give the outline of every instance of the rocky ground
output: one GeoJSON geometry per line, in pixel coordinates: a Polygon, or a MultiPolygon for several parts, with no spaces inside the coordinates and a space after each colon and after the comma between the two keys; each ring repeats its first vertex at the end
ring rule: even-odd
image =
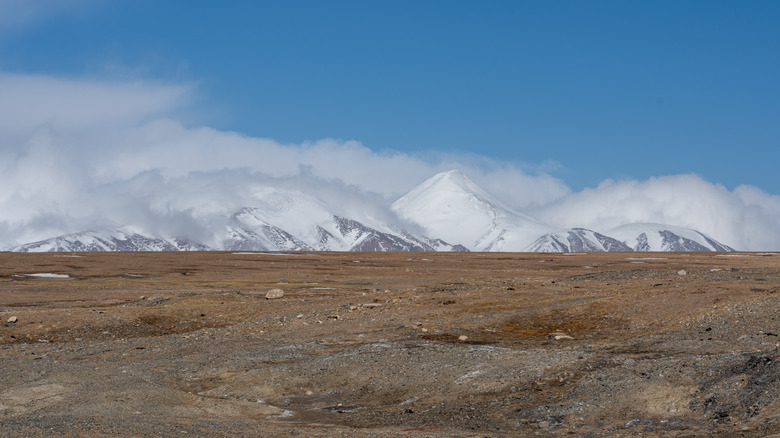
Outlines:
{"type": "Polygon", "coordinates": [[[128,253],[0,254],[0,436],[492,436],[780,436],[780,254],[612,254],[408,253],[128,253]],[[266,298],[272,289],[281,289],[283,297],[266,298]]]}

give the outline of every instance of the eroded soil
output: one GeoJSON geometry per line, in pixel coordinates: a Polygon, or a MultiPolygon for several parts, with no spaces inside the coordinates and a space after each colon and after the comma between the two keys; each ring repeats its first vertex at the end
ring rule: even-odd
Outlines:
{"type": "Polygon", "coordinates": [[[780,254],[700,254],[316,253],[175,253],[0,254],[0,436],[572,436],[771,436],[780,432],[780,254]],[[267,291],[283,288],[284,298],[266,299],[267,291]]]}

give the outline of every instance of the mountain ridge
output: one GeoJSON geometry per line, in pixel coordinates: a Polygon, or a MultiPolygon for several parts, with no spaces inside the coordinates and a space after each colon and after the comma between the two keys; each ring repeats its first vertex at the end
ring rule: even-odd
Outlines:
{"type": "Polygon", "coordinates": [[[603,232],[582,228],[564,229],[548,225],[495,199],[459,170],[452,170],[434,175],[395,201],[389,208],[398,216],[397,224],[376,219],[385,216],[369,209],[359,212],[357,216],[347,215],[308,193],[271,187],[257,192],[255,205],[239,208],[211,229],[210,245],[184,236],[163,236],[138,232],[131,226],[103,230],[74,232],[15,246],[8,250],[15,252],[136,251],[414,251],[555,252],[731,251],[735,250],[694,229],[655,223],[632,223],[603,232]],[[421,232],[411,232],[399,223],[413,224],[420,227],[421,232]]]}

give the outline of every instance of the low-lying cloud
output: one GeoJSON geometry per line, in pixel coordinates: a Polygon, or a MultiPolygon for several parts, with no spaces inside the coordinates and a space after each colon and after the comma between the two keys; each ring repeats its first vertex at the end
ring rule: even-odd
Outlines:
{"type": "Polygon", "coordinates": [[[374,151],[354,140],[323,139],[301,144],[287,144],[204,127],[189,127],[179,116],[192,104],[196,88],[188,84],[164,84],[147,81],[108,81],[0,73],[0,189],[0,248],[86,229],[132,225],[151,233],[174,234],[206,239],[211,222],[253,203],[262,187],[282,187],[309,192],[348,215],[365,209],[389,221],[396,220],[388,208],[392,201],[435,173],[457,168],[506,204],[536,215],[554,225],[586,227],[602,231],[629,222],[659,222],[696,228],[737,249],[780,249],[780,198],[746,185],[731,191],[692,175],[669,176],[643,181],[606,181],[598,187],[573,194],[562,180],[543,172],[527,172],[518,165],[496,161],[487,157],[432,153],[417,155],[392,151],[374,151]]]}
{"type": "Polygon", "coordinates": [[[555,225],[566,227],[584,227],[603,232],[627,223],[642,222],[652,222],[694,228],[726,244],[741,250],[780,250],[780,197],[768,194],[754,187],[742,185],[731,191],[722,186],[708,182],[696,175],[688,174],[652,178],[646,181],[605,181],[595,188],[571,194],[534,212],[538,217],[555,225]]]}
{"type": "Polygon", "coordinates": [[[127,82],[56,78],[38,75],[0,74],[0,94],[10,98],[0,101],[0,223],[0,245],[9,246],[91,228],[134,225],[147,232],[174,233],[195,236],[207,229],[211,220],[252,204],[260,186],[282,186],[316,194],[336,209],[371,209],[374,215],[392,220],[389,203],[435,173],[460,167],[476,181],[519,206],[538,205],[570,193],[564,182],[545,174],[529,175],[516,166],[488,159],[442,154],[413,155],[391,151],[375,152],[357,141],[325,139],[299,144],[281,144],[271,139],[255,138],[205,127],[188,127],[177,118],[193,100],[193,86],[142,81],[127,82]]]}

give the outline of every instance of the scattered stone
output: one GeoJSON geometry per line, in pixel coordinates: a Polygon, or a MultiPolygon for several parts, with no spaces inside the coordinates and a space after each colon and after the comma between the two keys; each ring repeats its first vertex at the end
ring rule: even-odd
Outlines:
{"type": "Polygon", "coordinates": [[[380,303],[364,303],[366,304],[361,304],[361,307],[368,308],[373,308],[382,306],[382,304],[380,303]]]}
{"type": "Polygon", "coordinates": [[[458,340],[461,341],[466,341],[468,338],[468,336],[464,335],[460,335],[462,336],[459,336],[458,340]]]}
{"type": "Polygon", "coordinates": [[[544,429],[549,427],[550,426],[550,422],[546,421],[542,421],[538,423],[539,428],[540,428],[544,429]]]}
{"type": "Polygon", "coordinates": [[[18,317],[16,316],[12,316],[8,318],[7,323],[15,324],[18,320],[18,317]]]}
{"type": "Polygon", "coordinates": [[[305,395],[309,396],[313,395],[313,392],[311,390],[307,390],[305,393],[305,395]]]}
{"type": "Polygon", "coordinates": [[[573,340],[574,338],[569,335],[566,334],[561,332],[554,332],[547,336],[553,338],[556,340],[560,340],[564,339],[573,340]]]}
{"type": "Polygon", "coordinates": [[[284,291],[281,289],[276,288],[269,290],[266,294],[266,299],[278,299],[284,297],[284,291]]]}
{"type": "Polygon", "coordinates": [[[681,270],[677,272],[678,275],[683,276],[687,275],[687,271],[685,270],[681,270]]]}

